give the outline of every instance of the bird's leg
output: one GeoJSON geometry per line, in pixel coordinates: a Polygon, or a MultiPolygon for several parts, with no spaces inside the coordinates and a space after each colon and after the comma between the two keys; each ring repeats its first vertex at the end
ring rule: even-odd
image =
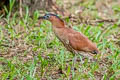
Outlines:
{"type": "Polygon", "coordinates": [[[72,73],[73,73],[72,77],[74,77],[75,73],[75,66],[77,58],[77,54],[74,54],[74,56],[72,64],[72,73]]]}

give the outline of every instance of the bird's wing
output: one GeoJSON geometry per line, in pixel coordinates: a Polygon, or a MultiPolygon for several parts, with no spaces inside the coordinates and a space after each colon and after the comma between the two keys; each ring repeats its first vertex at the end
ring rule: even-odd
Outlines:
{"type": "Polygon", "coordinates": [[[69,37],[69,45],[74,49],[78,51],[88,51],[88,48],[87,48],[89,44],[89,42],[88,38],[81,33],[77,32],[73,34],[70,34],[69,37]]]}
{"type": "Polygon", "coordinates": [[[80,54],[82,56],[86,57],[90,59],[93,59],[93,54],[91,54],[89,53],[90,49],[89,51],[90,47],[89,49],[90,46],[89,46],[91,43],[91,41],[85,36],[81,33],[78,32],[74,34],[70,34],[69,37],[69,45],[72,49],[72,51],[73,49],[75,53],[76,52],[80,54]],[[82,51],[84,52],[81,52],[82,51]]]}

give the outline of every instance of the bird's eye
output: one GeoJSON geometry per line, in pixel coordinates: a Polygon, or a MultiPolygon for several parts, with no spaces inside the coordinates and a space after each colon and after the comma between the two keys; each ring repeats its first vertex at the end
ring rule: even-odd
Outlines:
{"type": "Polygon", "coordinates": [[[51,17],[49,16],[51,15],[46,15],[47,18],[51,17]]]}

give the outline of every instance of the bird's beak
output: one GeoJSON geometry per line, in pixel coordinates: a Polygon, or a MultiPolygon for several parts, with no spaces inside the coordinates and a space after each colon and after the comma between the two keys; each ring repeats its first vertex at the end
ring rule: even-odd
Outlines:
{"type": "Polygon", "coordinates": [[[39,17],[37,18],[39,19],[46,19],[45,16],[41,16],[39,17]]]}

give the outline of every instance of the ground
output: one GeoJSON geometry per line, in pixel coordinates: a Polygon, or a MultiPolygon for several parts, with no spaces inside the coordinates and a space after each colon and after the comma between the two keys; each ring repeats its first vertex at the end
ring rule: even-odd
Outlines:
{"type": "Polygon", "coordinates": [[[12,12],[8,13],[6,18],[1,18],[0,21],[0,79],[3,80],[9,79],[12,80],[54,80],[58,79],[59,80],[93,80],[119,80],[120,78],[120,23],[120,18],[119,20],[120,14],[120,1],[104,0],[77,0],[75,1],[67,0],[63,2],[62,0],[56,0],[56,3],[65,8],[72,16],[70,19],[65,16],[60,15],[62,19],[63,18],[67,25],[72,26],[72,28],[84,34],[91,40],[96,43],[100,51],[100,54],[99,54],[94,57],[98,60],[96,61],[89,61],[88,59],[84,59],[79,55],[77,55],[77,61],[75,65],[74,62],[74,55],[65,49],[61,42],[57,39],[52,31],[51,23],[49,21],[45,21],[39,20],[36,18],[41,15],[42,15],[39,11],[35,11],[32,18],[29,15],[28,8],[26,8],[26,10],[25,14],[22,18],[18,17],[19,12],[17,11],[13,14],[12,12]]]}

